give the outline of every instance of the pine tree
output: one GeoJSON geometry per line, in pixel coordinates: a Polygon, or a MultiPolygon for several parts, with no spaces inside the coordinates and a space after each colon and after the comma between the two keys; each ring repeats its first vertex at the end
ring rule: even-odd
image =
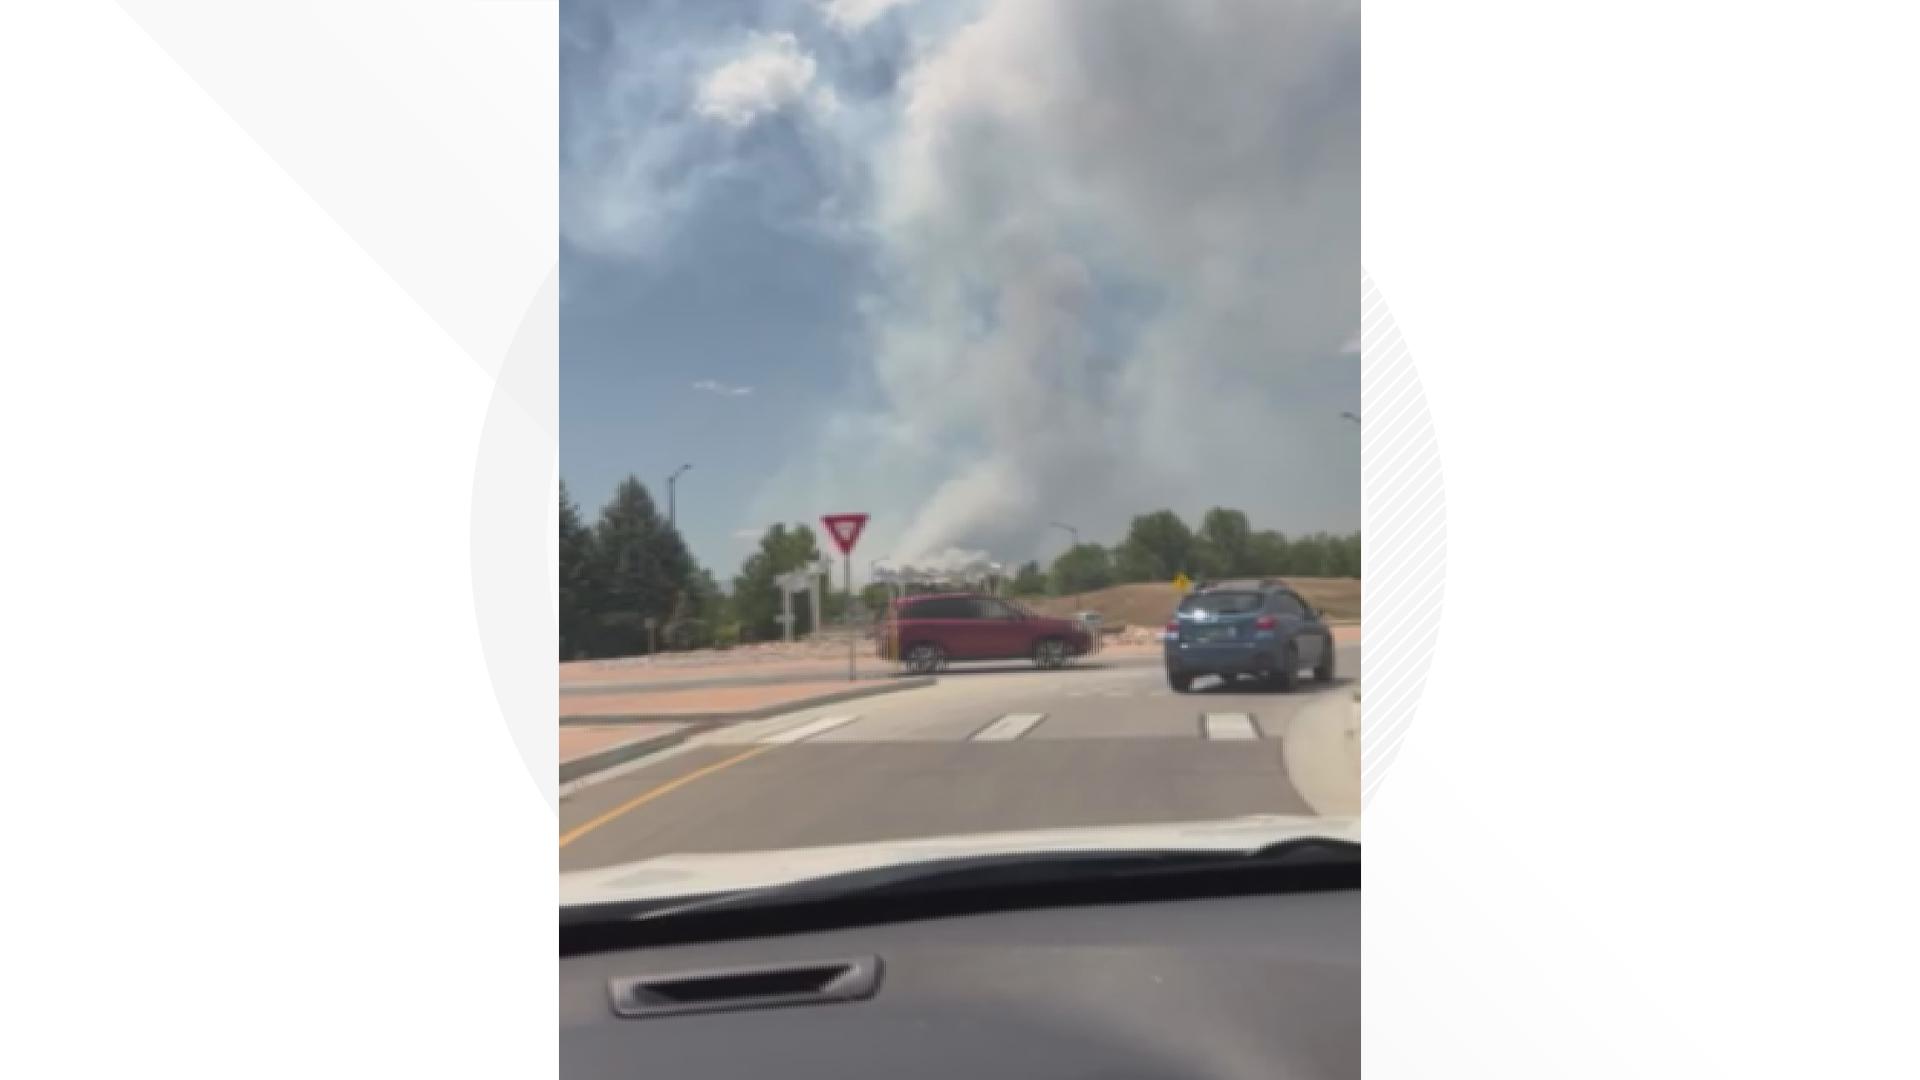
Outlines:
{"type": "Polygon", "coordinates": [[[588,530],[563,480],[559,491],[559,534],[558,557],[559,613],[558,622],[560,659],[564,661],[596,656],[595,625],[603,602],[592,533],[588,530]]]}
{"type": "Polygon", "coordinates": [[[688,589],[695,567],[678,532],[661,517],[643,484],[630,475],[617,489],[595,526],[594,543],[599,576],[603,586],[604,602],[597,621],[603,655],[632,655],[648,651],[650,638],[645,621],[651,617],[661,627],[670,620],[682,593],[688,589]]]}

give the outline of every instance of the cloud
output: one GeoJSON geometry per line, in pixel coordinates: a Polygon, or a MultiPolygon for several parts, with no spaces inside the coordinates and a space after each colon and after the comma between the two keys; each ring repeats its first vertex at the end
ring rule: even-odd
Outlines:
{"type": "Polygon", "coordinates": [[[1350,399],[1358,376],[1337,355],[1359,321],[1360,7],[1346,0],[1200,0],[1172,5],[998,0],[945,40],[917,54],[899,82],[897,123],[874,161],[867,231],[879,241],[878,289],[865,299],[869,400],[829,420],[815,452],[778,476],[767,502],[873,505],[876,541],[906,561],[959,546],[1015,559],[1059,546],[1045,523],[1067,519],[1090,537],[1118,537],[1130,515],[1164,505],[1194,516],[1212,504],[1239,505],[1263,526],[1293,529],[1358,527],[1359,457],[1315,433],[1350,399]],[[1251,467],[1260,482],[1228,485],[1227,477],[1251,467]]]}
{"type": "Polygon", "coordinates": [[[913,0],[821,0],[822,14],[828,23],[843,32],[853,33],[863,29],[890,10],[908,3],[913,0]]]}
{"type": "Polygon", "coordinates": [[[693,389],[722,396],[747,396],[753,392],[753,386],[731,385],[719,381],[708,379],[702,379],[691,384],[693,389]]]}
{"type": "Polygon", "coordinates": [[[745,127],[759,117],[803,100],[815,77],[817,65],[813,57],[801,50],[794,34],[786,32],[766,33],[750,33],[744,54],[714,69],[701,80],[693,108],[699,115],[735,128],[745,127]]]}

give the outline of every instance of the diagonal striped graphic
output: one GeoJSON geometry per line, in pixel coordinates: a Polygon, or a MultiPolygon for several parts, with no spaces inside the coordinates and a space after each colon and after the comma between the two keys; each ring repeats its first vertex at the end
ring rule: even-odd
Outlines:
{"type": "Polygon", "coordinates": [[[1362,269],[1363,533],[1366,539],[1363,605],[1366,630],[1367,666],[1374,686],[1363,707],[1362,808],[1373,798],[1412,724],[1437,642],[1446,570],[1446,500],[1440,451],[1417,371],[1374,281],[1362,269]]]}
{"type": "Polygon", "coordinates": [[[764,737],[758,741],[767,744],[789,744],[806,740],[854,721],[857,716],[829,716],[819,718],[795,727],[764,737]]]}
{"type": "Polygon", "coordinates": [[[973,735],[970,741],[1009,741],[1019,739],[1030,731],[1044,719],[1046,714],[1042,713],[1011,713],[1000,717],[973,735]]]}
{"type": "Polygon", "coordinates": [[[1261,739],[1261,735],[1250,714],[1239,712],[1205,713],[1202,719],[1202,728],[1205,739],[1216,741],[1244,741],[1261,739]]]}

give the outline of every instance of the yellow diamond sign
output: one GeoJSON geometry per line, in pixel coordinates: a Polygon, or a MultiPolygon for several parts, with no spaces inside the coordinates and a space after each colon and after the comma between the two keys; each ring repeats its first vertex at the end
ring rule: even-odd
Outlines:
{"type": "Polygon", "coordinates": [[[1177,591],[1184,594],[1190,590],[1192,586],[1192,580],[1183,572],[1178,572],[1173,580],[1173,585],[1177,591]]]}

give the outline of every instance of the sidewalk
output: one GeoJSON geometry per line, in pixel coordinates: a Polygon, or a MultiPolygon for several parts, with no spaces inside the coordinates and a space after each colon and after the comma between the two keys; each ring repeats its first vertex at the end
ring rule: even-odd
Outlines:
{"type": "MultiPolygon", "coordinates": [[[[846,663],[843,659],[836,664],[777,665],[744,667],[715,666],[656,672],[630,671],[615,677],[563,680],[559,690],[564,695],[594,695],[616,693],[654,693],[710,687],[788,684],[798,682],[833,682],[849,686],[846,663]]],[[[859,669],[857,682],[862,685],[886,681],[907,676],[897,665],[878,663],[859,669]]]]}
{"type": "MultiPolygon", "coordinates": [[[[836,657],[774,661],[735,661],[716,656],[706,662],[653,666],[641,664],[618,664],[594,662],[561,665],[560,684],[563,690],[588,690],[605,686],[648,685],[751,679],[757,681],[770,681],[775,678],[804,679],[826,679],[836,677],[845,683],[848,665],[844,652],[836,657]]],[[[858,673],[862,681],[895,673],[899,666],[870,655],[859,657],[858,673]]]]}
{"type": "Polygon", "coordinates": [[[604,725],[573,725],[561,727],[559,731],[559,761],[563,764],[633,742],[650,740],[682,732],[689,724],[682,722],[654,722],[604,725]]]}

